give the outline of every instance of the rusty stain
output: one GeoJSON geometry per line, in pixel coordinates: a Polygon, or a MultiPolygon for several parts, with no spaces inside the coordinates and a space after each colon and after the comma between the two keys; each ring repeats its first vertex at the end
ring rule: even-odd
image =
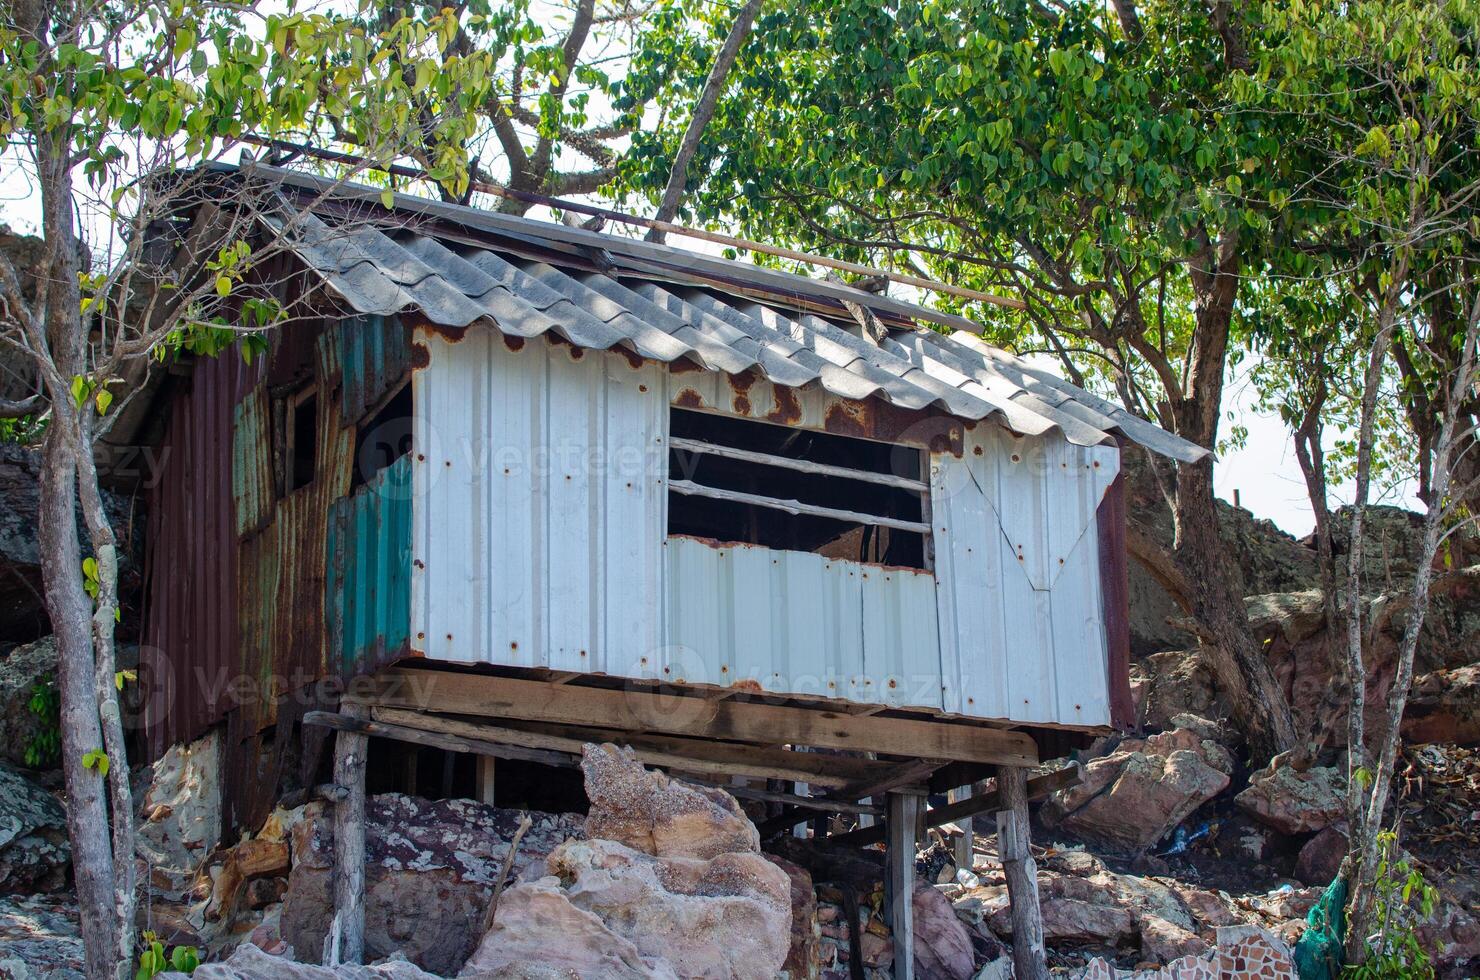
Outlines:
{"type": "Polygon", "coordinates": [[[526,343],[526,338],[512,334],[504,333],[502,336],[502,342],[507,349],[512,352],[518,352],[522,350],[526,343]]]}
{"type": "Polygon", "coordinates": [[[679,374],[697,372],[706,370],[689,356],[683,356],[670,363],[669,369],[671,374],[679,374]]]}
{"type": "Polygon", "coordinates": [[[748,392],[760,377],[754,368],[749,368],[741,372],[728,376],[729,383],[733,391],[740,393],[748,392]]]}
{"type": "Polygon", "coordinates": [[[780,424],[794,424],[802,418],[802,410],[796,390],[790,387],[778,386],[773,386],[774,408],[766,414],[766,420],[780,424]]]}
{"type": "Polygon", "coordinates": [[[686,387],[679,392],[673,403],[678,407],[692,409],[704,408],[704,402],[702,397],[696,389],[686,387]]]}
{"type": "Polygon", "coordinates": [[[413,370],[422,370],[426,368],[430,365],[430,353],[429,349],[425,344],[419,343],[413,343],[411,346],[411,366],[413,370]]]}
{"type": "Polygon", "coordinates": [[[732,405],[733,409],[737,414],[749,416],[751,408],[751,404],[748,396],[742,393],[737,393],[732,400],[732,405]]]}
{"type": "Polygon", "coordinates": [[[979,456],[983,455],[983,448],[979,445],[974,447],[973,451],[975,455],[979,456]]]}
{"type": "Polygon", "coordinates": [[[467,326],[456,327],[437,324],[427,320],[423,320],[418,325],[423,331],[441,337],[451,343],[460,343],[464,338],[467,331],[467,326]]]}
{"type": "MultiPolygon", "coordinates": [[[[644,363],[644,359],[639,354],[622,344],[617,344],[610,348],[610,351],[619,355],[625,359],[629,366],[636,370],[641,369],[644,363]]],[[[643,391],[647,390],[644,386],[643,391]]]]}
{"type": "Polygon", "coordinates": [[[645,393],[648,391],[648,386],[645,384],[639,384],[639,391],[645,393]]]}

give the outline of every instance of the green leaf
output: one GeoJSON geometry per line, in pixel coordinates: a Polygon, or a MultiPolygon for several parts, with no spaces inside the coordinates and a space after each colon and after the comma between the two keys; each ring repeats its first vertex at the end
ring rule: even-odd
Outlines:
{"type": "Polygon", "coordinates": [[[95,400],[96,409],[99,415],[105,415],[113,400],[113,396],[107,388],[103,388],[98,391],[95,400]]]}
{"type": "Polygon", "coordinates": [[[94,749],[83,754],[82,761],[84,768],[96,770],[101,777],[107,777],[111,763],[108,756],[102,749],[94,749]]]}
{"type": "Polygon", "coordinates": [[[388,187],[383,189],[380,195],[380,201],[385,208],[390,209],[394,207],[394,190],[388,187]]]}
{"type": "Polygon", "coordinates": [[[217,278],[215,282],[215,290],[218,296],[224,298],[228,296],[232,289],[232,281],[228,276],[222,275],[217,278]]]}

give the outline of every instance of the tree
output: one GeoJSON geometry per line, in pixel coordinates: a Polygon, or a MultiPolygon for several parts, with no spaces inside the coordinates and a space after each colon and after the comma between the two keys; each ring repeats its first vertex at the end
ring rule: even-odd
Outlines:
{"type": "Polygon", "coordinates": [[[246,132],[292,136],[338,134],[382,166],[404,152],[416,155],[455,193],[467,186],[463,146],[475,127],[472,107],[485,98],[488,58],[480,53],[446,56],[459,25],[452,10],[421,18],[382,18],[377,31],[367,31],[357,19],[330,14],[274,13],[216,0],[13,0],[0,23],[0,128],[8,142],[3,152],[31,176],[40,196],[43,252],[35,295],[26,296],[15,268],[0,258],[0,342],[33,365],[40,385],[36,398],[4,406],[8,415],[45,411],[40,542],[47,604],[58,645],[62,746],[74,870],[89,978],[116,977],[134,953],[133,815],[114,655],[118,556],[115,536],[102,503],[93,446],[133,393],[124,382],[143,363],[179,350],[213,352],[291,315],[259,281],[304,216],[258,180],[224,184],[210,167],[246,132]],[[209,232],[176,248],[157,232],[181,213],[204,205],[210,211],[209,232]],[[412,96],[438,110],[430,127],[409,112],[412,96]],[[89,556],[84,560],[74,504],[80,499],[89,556]],[[274,217],[277,233],[265,231],[264,216],[274,217]]]}
{"type": "MultiPolygon", "coordinates": [[[[983,311],[990,338],[1020,350],[1053,353],[1075,381],[1113,387],[1129,407],[1209,450],[1219,445],[1226,367],[1244,328],[1240,311],[1273,298],[1248,288],[1286,234],[1277,225],[1299,224],[1308,209],[1287,195],[1306,162],[1282,150],[1281,133],[1268,116],[1232,112],[1229,79],[1250,69],[1250,42],[1261,29],[1257,6],[1210,3],[1039,4],[1022,0],[963,0],[953,3],[818,0],[763,15],[695,156],[689,213],[704,222],[735,222],[749,234],[870,263],[917,271],[984,290],[1014,290],[1028,305],[1020,316],[983,311]]],[[[1238,568],[1226,560],[1214,503],[1211,458],[1162,474],[1176,530],[1169,544],[1133,527],[1132,552],[1184,607],[1255,754],[1268,759],[1299,741],[1289,708],[1247,623],[1238,568]]],[[[672,125],[634,134],[632,150],[620,166],[622,193],[657,198],[681,139],[672,125]]],[[[645,36],[633,70],[678,61],[690,42],[680,24],[645,36]]],[[[665,102],[698,99],[695,89],[676,84],[665,102]]],[[[650,83],[630,76],[633,91],[650,83]]]]}
{"type": "MultiPolygon", "coordinates": [[[[1475,158],[1480,126],[1480,69],[1474,42],[1480,30],[1480,6],[1468,0],[1317,3],[1267,12],[1274,39],[1243,86],[1249,105],[1301,119],[1308,149],[1321,162],[1299,193],[1325,211],[1320,240],[1346,256],[1344,277],[1366,322],[1359,335],[1362,364],[1354,463],[1356,485],[1342,593],[1347,687],[1348,816],[1351,832],[1348,958],[1360,963],[1369,952],[1377,886],[1379,849],[1414,661],[1444,541],[1474,524],[1480,492],[1480,446],[1475,425],[1480,398],[1477,346],[1480,339],[1480,169],[1475,158]],[[1365,516],[1376,465],[1384,383],[1397,365],[1399,401],[1419,448],[1410,465],[1426,507],[1416,575],[1404,596],[1364,615],[1365,516]],[[1405,616],[1382,730],[1368,733],[1365,720],[1367,646],[1378,627],[1398,614],[1405,616]]],[[[1318,515],[1325,515],[1324,472],[1318,457],[1304,461],[1318,515]]],[[[1474,571],[1451,569],[1442,577],[1464,580],[1474,571]]]]}

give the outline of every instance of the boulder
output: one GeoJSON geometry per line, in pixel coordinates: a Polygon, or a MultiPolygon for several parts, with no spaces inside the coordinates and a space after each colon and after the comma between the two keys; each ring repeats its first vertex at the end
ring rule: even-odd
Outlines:
{"type": "MultiPolygon", "coordinates": [[[[370,960],[399,952],[423,969],[446,975],[454,974],[478,943],[482,915],[522,814],[461,799],[430,801],[398,794],[371,796],[366,804],[366,955],[370,960]]],[[[331,808],[311,803],[292,832],[292,869],[282,911],[281,934],[300,960],[317,962],[333,915],[332,877],[334,844],[331,808]]],[[[543,858],[562,841],[581,834],[580,816],[531,813],[533,824],[522,840],[513,865],[513,874],[543,873],[543,858]]]]}
{"type": "Polygon", "coordinates": [[[70,855],[65,811],[53,796],[12,767],[0,763],[0,893],[22,889],[57,890],[66,884],[70,855]]]}
{"type": "Polygon", "coordinates": [[[917,882],[912,901],[915,943],[914,956],[915,976],[922,980],[971,980],[974,972],[974,954],[970,934],[945,895],[934,886],[917,882]]]}
{"type": "Polygon", "coordinates": [[[800,866],[783,858],[767,854],[766,858],[787,874],[790,884],[790,902],[792,914],[789,950],[783,968],[790,977],[815,977],[820,967],[820,935],[817,898],[811,874],[800,866]]]}
{"type": "Polygon", "coordinates": [[[136,852],[156,872],[150,878],[167,892],[177,893],[184,888],[204,859],[220,844],[221,831],[220,732],[213,731],[193,742],[171,745],[148,769],[148,784],[137,803],[140,820],[136,833],[136,852]]]}
{"type": "Polygon", "coordinates": [[[1294,876],[1308,886],[1324,887],[1334,880],[1349,849],[1348,835],[1336,826],[1331,826],[1322,830],[1305,843],[1300,850],[1294,870],[1294,876]]]}
{"type": "Polygon", "coordinates": [[[1142,959],[1166,964],[1185,956],[1201,956],[1207,952],[1208,944],[1191,931],[1158,916],[1146,915],[1139,920],[1142,959]]]}
{"type": "MultiPolygon", "coordinates": [[[[224,962],[200,964],[190,976],[197,980],[439,980],[403,959],[394,959],[366,966],[344,965],[333,968],[295,962],[287,957],[268,953],[253,943],[242,943],[224,962]]],[[[158,980],[188,980],[186,973],[166,972],[158,975],[158,980]]]]}
{"type": "Polygon", "coordinates": [[[1229,714],[1227,702],[1218,694],[1211,669],[1196,649],[1175,649],[1148,656],[1133,666],[1133,675],[1141,692],[1138,710],[1142,723],[1156,729],[1171,729],[1171,718],[1185,713],[1205,717],[1225,717],[1229,714]]]}
{"type": "Polygon", "coordinates": [[[33,978],[52,980],[83,980],[84,955],[76,904],[70,897],[41,894],[23,896],[0,893],[0,976],[9,980],[29,980],[33,978]]]}
{"type": "Polygon", "coordinates": [[[1403,717],[1402,734],[1408,743],[1444,743],[1466,745],[1480,744],[1480,664],[1471,664],[1452,669],[1435,671],[1421,676],[1415,680],[1403,717]]]}
{"type": "MultiPolygon", "coordinates": [[[[1040,879],[1040,903],[1045,939],[1050,941],[1099,946],[1114,946],[1136,934],[1136,917],[1126,908],[1119,905],[1103,886],[1072,875],[1055,875],[1040,879]]],[[[982,904],[987,923],[995,934],[1006,937],[1012,934],[1010,906],[1006,888],[998,886],[986,890],[992,893],[982,904]]]]}
{"type": "Polygon", "coordinates": [[[1120,743],[1109,755],[1088,762],[1081,784],[1053,793],[1041,811],[1045,823],[1123,850],[1142,850],[1156,843],[1203,803],[1228,786],[1234,763],[1226,748],[1187,727],[1141,739],[1129,739],[1120,743]]]}
{"type": "Polygon", "coordinates": [[[1235,797],[1236,804],[1253,818],[1285,834],[1298,834],[1319,831],[1342,819],[1345,814],[1345,779],[1335,767],[1313,767],[1302,772],[1277,760],[1251,776],[1248,787],[1235,797]]]}
{"type": "Polygon", "coordinates": [[[721,854],[745,851],[760,853],[758,832],[734,798],[720,789],[673,782],[665,773],[644,769],[630,748],[609,744],[587,746],[581,766],[591,806],[585,828],[587,838],[617,841],[642,852],[662,857],[689,857],[707,859],[721,854]]]}
{"type": "MultiPolygon", "coordinates": [[[[758,854],[742,851],[700,860],[695,857],[656,857],[615,841],[570,841],[557,848],[545,861],[554,876],[516,885],[501,898],[496,918],[463,972],[467,977],[529,961],[544,921],[580,922],[580,936],[601,950],[622,949],[623,970],[636,970],[627,951],[635,948],[647,973],[632,976],[727,977],[736,980],[772,980],[786,959],[790,936],[790,882],[784,871],[758,854]],[[511,898],[523,912],[509,912],[504,905],[511,898]],[[624,942],[612,944],[608,934],[624,942]]],[[[535,962],[561,962],[534,955],[535,962]]]]}
{"type": "Polygon", "coordinates": [[[28,750],[47,727],[41,716],[32,710],[30,704],[36,688],[53,682],[58,661],[54,638],[48,636],[31,643],[15,647],[0,659],[0,760],[20,767],[33,768],[33,761],[48,765],[56,760],[28,760],[28,750]]]}

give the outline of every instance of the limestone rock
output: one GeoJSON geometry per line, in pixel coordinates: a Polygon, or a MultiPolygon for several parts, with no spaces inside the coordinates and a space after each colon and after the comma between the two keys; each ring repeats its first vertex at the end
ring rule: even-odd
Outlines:
{"type": "MultiPolygon", "coordinates": [[[[439,974],[455,973],[476,946],[481,918],[521,814],[461,799],[432,801],[396,794],[369,797],[366,808],[366,956],[372,960],[400,950],[412,963],[439,974]]],[[[281,932],[299,960],[316,961],[332,917],[333,826],[331,810],[312,803],[292,833],[293,866],[281,921],[281,932]]],[[[532,813],[533,825],[521,842],[511,872],[516,876],[533,867],[542,870],[542,860],[559,843],[582,832],[580,816],[532,813]]]]}
{"type": "Polygon", "coordinates": [[[1140,919],[1139,928],[1143,958],[1165,964],[1186,956],[1199,956],[1207,952],[1208,944],[1191,931],[1157,916],[1149,915],[1140,919]]]}
{"type": "Polygon", "coordinates": [[[29,767],[26,750],[43,730],[43,720],[29,708],[36,684],[46,684],[54,679],[57,663],[55,638],[48,636],[32,643],[16,647],[0,658],[0,760],[21,767],[29,767]]]}
{"type": "Polygon", "coordinates": [[[689,857],[707,859],[721,854],[745,851],[760,853],[758,833],[733,797],[719,789],[672,782],[666,774],[644,769],[630,749],[609,744],[587,746],[581,766],[590,807],[585,829],[587,838],[618,841],[644,853],[665,857],[689,857]]]}
{"type": "Polygon", "coordinates": [[[24,896],[0,894],[0,977],[14,980],[83,980],[84,956],[76,903],[71,897],[41,894],[24,896]]]}
{"type": "Polygon", "coordinates": [[[1319,831],[1343,818],[1345,811],[1345,780],[1335,767],[1313,767],[1303,772],[1277,762],[1251,775],[1248,787],[1235,797],[1236,804],[1252,817],[1283,833],[1295,834],[1319,831]]]}
{"type": "Polygon", "coordinates": [[[0,763],[0,892],[24,889],[56,890],[65,884],[70,856],[65,811],[52,795],[11,767],[0,763]]]}
{"type": "Polygon", "coordinates": [[[1090,839],[1128,850],[1141,850],[1157,842],[1199,806],[1227,787],[1234,766],[1227,749],[1187,727],[1141,739],[1129,739],[1120,743],[1111,754],[1088,762],[1082,783],[1053,794],[1042,809],[1043,820],[1090,839]]]}
{"type": "Polygon", "coordinates": [[[157,873],[153,880],[166,886],[165,891],[179,891],[192,876],[199,865],[221,841],[220,735],[216,730],[193,742],[173,745],[149,767],[149,783],[137,804],[140,820],[136,834],[136,851],[157,873]]]}

